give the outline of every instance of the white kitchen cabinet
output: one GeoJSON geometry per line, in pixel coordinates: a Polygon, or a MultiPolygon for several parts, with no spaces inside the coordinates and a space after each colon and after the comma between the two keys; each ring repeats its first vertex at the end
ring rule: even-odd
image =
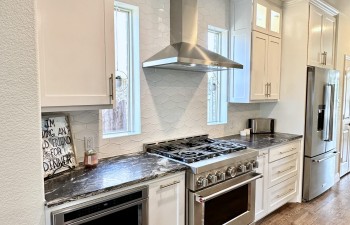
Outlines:
{"type": "Polygon", "coordinates": [[[149,224],[156,225],[185,225],[185,175],[183,174],[178,175],[178,176],[165,179],[149,184],[149,224]]]}
{"type": "Polygon", "coordinates": [[[114,0],[77,0],[73,1],[67,0],[40,0],[38,3],[39,27],[39,52],[40,72],[41,94],[41,106],[43,111],[62,111],[86,108],[112,108],[115,96],[114,85],[114,0]]]}
{"type": "Polygon", "coordinates": [[[256,170],[257,173],[262,173],[263,177],[257,180],[256,183],[256,190],[255,209],[255,221],[257,221],[262,218],[267,214],[268,205],[267,198],[267,193],[266,195],[267,190],[268,172],[268,149],[259,151],[259,155],[257,159],[259,166],[256,170]]]}
{"type": "Polygon", "coordinates": [[[253,30],[259,31],[259,32],[263,33],[280,38],[281,37],[282,25],[282,9],[267,1],[263,0],[254,0],[253,5],[253,30]]]}
{"type": "Polygon", "coordinates": [[[248,1],[234,0],[231,8],[235,15],[231,19],[233,24],[231,28],[232,38],[232,58],[239,63],[243,64],[244,69],[237,69],[233,70],[233,76],[230,76],[229,85],[229,102],[238,103],[243,103],[273,101],[279,100],[280,85],[281,57],[281,23],[282,13],[281,9],[266,1],[261,0],[257,0],[253,2],[248,1]],[[253,9],[253,23],[251,23],[251,19],[245,15],[251,15],[253,9]]]}
{"type": "Polygon", "coordinates": [[[271,212],[293,199],[298,194],[299,154],[301,150],[300,145],[300,140],[296,140],[279,146],[259,150],[258,162],[259,166],[256,171],[263,174],[263,178],[257,180],[256,185],[255,221],[259,220],[271,212]]]}
{"type": "Polygon", "coordinates": [[[308,55],[308,64],[314,66],[329,68],[334,68],[335,50],[335,45],[336,37],[335,39],[336,29],[336,21],[335,17],[328,14],[324,11],[313,5],[310,5],[309,20],[309,32],[308,55]]]}
{"type": "Polygon", "coordinates": [[[272,100],[279,100],[280,73],[281,47],[281,43],[280,39],[257,32],[253,31],[252,34],[252,40],[251,81],[251,93],[250,100],[263,100],[267,99],[272,100]]]}
{"type": "Polygon", "coordinates": [[[273,211],[282,206],[293,198],[297,193],[298,182],[297,181],[297,177],[295,176],[268,189],[268,213],[272,212],[273,211]]]}

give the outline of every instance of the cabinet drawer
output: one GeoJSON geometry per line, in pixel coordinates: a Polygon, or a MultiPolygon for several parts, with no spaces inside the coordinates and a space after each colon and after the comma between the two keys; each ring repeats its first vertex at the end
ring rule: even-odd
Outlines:
{"type": "Polygon", "coordinates": [[[298,152],[300,148],[300,143],[298,140],[297,142],[293,142],[285,145],[273,148],[270,149],[269,160],[269,162],[272,162],[290,155],[294,154],[298,152]]]}
{"type": "Polygon", "coordinates": [[[286,203],[290,200],[296,195],[297,191],[297,177],[295,176],[287,180],[268,189],[268,199],[269,205],[268,214],[286,203]]]}
{"type": "Polygon", "coordinates": [[[287,157],[280,159],[269,164],[269,173],[268,186],[271,187],[289,178],[297,175],[298,165],[298,154],[294,154],[287,157]]]}

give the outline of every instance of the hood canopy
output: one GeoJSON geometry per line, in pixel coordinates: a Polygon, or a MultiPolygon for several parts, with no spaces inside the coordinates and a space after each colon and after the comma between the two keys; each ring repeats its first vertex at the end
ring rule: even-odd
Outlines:
{"type": "Polygon", "coordinates": [[[144,62],[142,67],[148,67],[168,69],[192,71],[203,72],[207,72],[225,70],[232,68],[238,68],[242,69],[244,66],[207,49],[197,44],[198,21],[198,15],[197,0],[170,0],[170,42],[171,44],[144,62]]]}

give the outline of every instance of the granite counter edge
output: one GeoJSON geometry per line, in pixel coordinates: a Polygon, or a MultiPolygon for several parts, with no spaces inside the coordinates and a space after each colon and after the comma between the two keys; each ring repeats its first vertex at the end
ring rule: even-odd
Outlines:
{"type": "Polygon", "coordinates": [[[166,172],[153,175],[147,176],[143,178],[124,183],[110,187],[105,188],[94,191],[81,194],[75,196],[58,198],[54,200],[48,201],[45,202],[45,206],[49,208],[78,200],[93,196],[100,194],[109,192],[120,189],[137,184],[148,181],[167,176],[167,175],[174,174],[179,172],[184,171],[188,168],[187,167],[182,165],[177,168],[167,171],[166,172]]]}

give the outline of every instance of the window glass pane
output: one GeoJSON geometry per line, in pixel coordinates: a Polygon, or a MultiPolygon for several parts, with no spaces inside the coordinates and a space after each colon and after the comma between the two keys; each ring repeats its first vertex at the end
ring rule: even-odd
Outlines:
{"type": "MultiPolygon", "coordinates": [[[[221,90],[220,92],[220,87],[219,72],[209,72],[208,75],[208,122],[212,123],[215,122],[219,122],[220,120],[220,102],[221,104],[220,96],[221,90]]],[[[217,32],[209,30],[208,33],[208,48],[209,50],[220,54],[221,46],[221,36],[220,32],[217,32]]]]}
{"type": "Polygon", "coordinates": [[[130,79],[131,71],[130,67],[131,63],[131,41],[130,24],[131,12],[123,9],[117,9],[115,12],[114,22],[115,26],[115,47],[116,89],[116,104],[114,110],[102,110],[103,126],[103,133],[106,134],[119,132],[117,133],[129,132],[130,109],[129,105],[130,97],[130,79]]]}
{"type": "Polygon", "coordinates": [[[276,12],[272,10],[271,11],[271,25],[270,30],[274,32],[279,33],[280,31],[280,13],[276,12]]]}
{"type": "Polygon", "coordinates": [[[262,5],[257,3],[256,10],[256,26],[261,27],[265,29],[266,29],[267,12],[267,8],[266,7],[262,5]]]}

